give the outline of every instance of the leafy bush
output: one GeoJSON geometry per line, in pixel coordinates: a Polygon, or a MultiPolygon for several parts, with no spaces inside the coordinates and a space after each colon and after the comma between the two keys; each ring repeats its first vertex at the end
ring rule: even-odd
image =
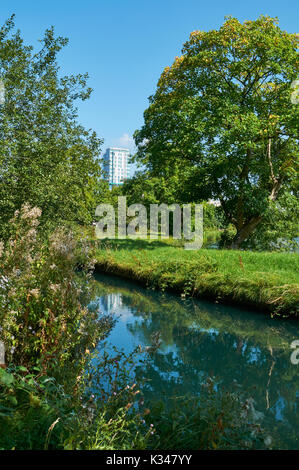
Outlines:
{"type": "Polygon", "coordinates": [[[16,367],[10,366],[7,371],[0,370],[0,428],[5,431],[0,433],[0,449],[31,449],[48,448],[51,439],[51,447],[61,447],[61,439],[66,432],[74,412],[74,403],[71,396],[66,394],[63,388],[54,378],[39,374],[39,368],[33,368],[30,374],[24,366],[16,367]]]}
{"type": "Polygon", "coordinates": [[[87,245],[78,246],[72,233],[57,229],[46,243],[42,243],[37,236],[38,219],[41,214],[41,210],[24,205],[15,215],[11,223],[12,236],[4,246],[2,242],[1,257],[0,319],[1,329],[0,338],[6,346],[7,361],[28,367],[40,364],[47,371],[52,363],[63,365],[77,360],[87,344],[91,344],[100,333],[103,327],[102,323],[89,315],[87,307],[83,306],[81,300],[87,293],[92,265],[89,258],[89,250],[87,245]],[[76,273],[75,269],[79,262],[82,269],[80,278],[76,273]]]}
{"type": "Polygon", "coordinates": [[[107,400],[97,400],[96,396],[90,392],[84,380],[76,384],[75,390],[66,390],[66,384],[44,374],[37,368],[32,368],[31,373],[23,366],[17,367],[11,366],[6,371],[0,368],[0,430],[0,449],[122,449],[145,448],[149,431],[142,426],[140,416],[134,411],[130,410],[136,392],[130,387],[118,391],[116,396],[112,395],[107,400]]]}
{"type": "Polygon", "coordinates": [[[219,248],[225,248],[230,247],[231,244],[236,234],[236,230],[234,226],[232,224],[228,224],[228,225],[223,231],[221,234],[219,246],[221,247],[219,248]]]}
{"type": "Polygon", "coordinates": [[[298,220],[299,206],[298,191],[293,190],[289,192],[285,192],[278,201],[271,203],[264,216],[262,223],[258,226],[256,230],[243,245],[246,248],[262,251],[264,250],[275,251],[298,251],[299,247],[299,229],[298,220]]]}

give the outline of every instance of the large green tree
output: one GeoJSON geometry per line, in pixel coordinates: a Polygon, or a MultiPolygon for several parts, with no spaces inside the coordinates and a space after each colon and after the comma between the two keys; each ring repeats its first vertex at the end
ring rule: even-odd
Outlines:
{"type": "Polygon", "coordinates": [[[188,197],[193,201],[211,198],[220,200],[228,221],[235,225],[237,232],[231,247],[239,248],[261,222],[270,204],[277,200],[296,175],[296,164],[298,160],[298,133],[299,109],[292,82],[298,77],[299,65],[297,50],[299,36],[281,30],[276,19],[262,16],[255,21],[246,21],[242,24],[236,18],[227,18],[220,29],[207,32],[194,31],[184,45],[181,56],[176,58],[171,67],[166,67],[159,80],[156,92],[150,99],[150,104],[144,115],[144,126],[134,134],[138,150],[136,158],[148,167],[154,176],[164,175],[173,166],[180,166],[188,197]]]}
{"type": "Polygon", "coordinates": [[[55,37],[53,28],[46,30],[39,51],[34,51],[33,47],[25,45],[19,31],[14,31],[14,18],[11,17],[0,30],[0,79],[1,83],[0,126],[0,219],[2,232],[16,209],[26,202],[40,207],[43,212],[42,220],[45,224],[62,221],[90,222],[96,203],[100,168],[98,159],[101,141],[95,133],[85,130],[77,121],[76,101],[88,99],[92,90],[86,86],[87,74],[67,77],[61,76],[57,61],[57,54],[68,42],[64,37],[55,37]]]}

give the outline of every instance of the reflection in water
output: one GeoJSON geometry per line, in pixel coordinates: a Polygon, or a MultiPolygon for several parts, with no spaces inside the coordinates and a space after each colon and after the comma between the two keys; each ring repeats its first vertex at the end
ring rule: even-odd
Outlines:
{"type": "Polygon", "coordinates": [[[215,377],[217,384],[225,389],[245,393],[246,397],[252,397],[257,417],[262,419],[262,424],[274,438],[276,448],[299,449],[298,433],[299,429],[298,413],[299,384],[298,375],[299,367],[290,363],[290,343],[299,336],[296,323],[270,318],[261,314],[191,299],[182,300],[178,297],[168,294],[151,291],[114,277],[97,275],[97,289],[95,302],[103,312],[115,314],[118,319],[109,337],[111,343],[129,353],[138,345],[150,345],[152,334],[159,331],[161,335],[162,345],[150,360],[136,371],[146,381],[142,391],[148,400],[160,398],[166,401],[176,396],[196,395],[202,383],[209,377],[215,377]]]}

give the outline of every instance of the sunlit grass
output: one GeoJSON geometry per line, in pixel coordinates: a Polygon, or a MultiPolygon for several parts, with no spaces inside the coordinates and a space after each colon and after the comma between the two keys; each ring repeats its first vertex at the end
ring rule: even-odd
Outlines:
{"type": "Polygon", "coordinates": [[[129,279],[136,280],[148,286],[175,291],[183,295],[191,295],[201,298],[207,298],[221,302],[227,302],[250,306],[281,315],[294,316],[298,315],[299,281],[299,255],[295,253],[281,253],[202,249],[197,251],[188,251],[178,246],[172,246],[169,242],[162,240],[153,241],[128,239],[124,240],[105,241],[99,242],[96,256],[99,270],[120,275],[129,279]]]}

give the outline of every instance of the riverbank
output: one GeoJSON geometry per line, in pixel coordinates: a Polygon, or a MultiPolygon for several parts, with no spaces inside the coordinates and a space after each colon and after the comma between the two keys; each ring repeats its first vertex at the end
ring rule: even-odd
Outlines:
{"type": "Polygon", "coordinates": [[[298,303],[299,293],[299,255],[294,253],[253,252],[245,251],[212,250],[204,249],[197,251],[187,251],[180,247],[175,247],[161,241],[127,240],[112,240],[99,242],[96,252],[96,271],[119,275],[124,278],[136,281],[148,287],[175,292],[183,296],[191,296],[223,303],[233,304],[257,309],[266,313],[279,315],[285,317],[299,317],[298,303]]]}

